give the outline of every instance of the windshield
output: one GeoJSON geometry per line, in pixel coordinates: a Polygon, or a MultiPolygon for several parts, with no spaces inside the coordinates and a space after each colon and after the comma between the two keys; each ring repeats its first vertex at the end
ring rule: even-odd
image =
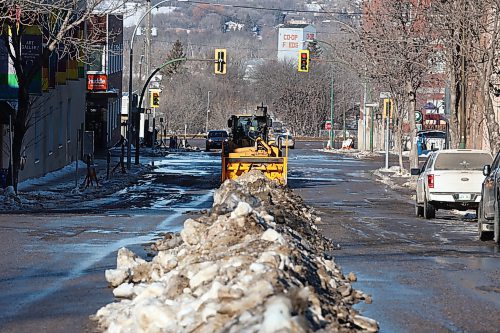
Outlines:
{"type": "Polygon", "coordinates": [[[213,131],[215,132],[210,132],[208,133],[208,137],[226,137],[228,136],[227,132],[223,131],[213,131]]]}
{"type": "Polygon", "coordinates": [[[431,138],[440,138],[445,139],[446,137],[446,133],[442,132],[424,132],[422,133],[418,133],[418,137],[431,138]]]}
{"type": "Polygon", "coordinates": [[[485,153],[446,153],[444,154],[439,154],[436,160],[434,167],[435,170],[482,170],[484,165],[491,164],[492,158],[489,154],[485,153]]]}

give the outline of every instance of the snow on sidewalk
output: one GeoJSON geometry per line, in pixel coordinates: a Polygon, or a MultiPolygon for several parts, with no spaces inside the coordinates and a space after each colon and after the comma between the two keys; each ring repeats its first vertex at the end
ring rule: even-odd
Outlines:
{"type": "MultiPolygon", "coordinates": [[[[124,187],[128,184],[136,179],[143,172],[151,167],[146,165],[133,166],[126,174],[122,174],[118,171],[114,173],[110,179],[106,181],[106,160],[96,160],[94,165],[99,183],[99,186],[95,183],[86,188],[83,185],[87,171],[87,167],[85,163],[81,161],[78,162],[78,179],[75,187],[76,169],[76,161],[58,170],[49,173],[41,177],[31,178],[19,183],[17,196],[10,187],[4,190],[0,189],[0,211],[24,211],[57,208],[62,208],[72,203],[80,201],[87,198],[95,198],[104,196],[112,193],[124,187]]],[[[111,171],[117,161],[110,163],[111,171]]]]}
{"type": "Polygon", "coordinates": [[[108,332],[170,332],[174,333],[191,332],[195,333],[224,332],[374,332],[378,330],[378,322],[359,315],[352,305],[362,300],[371,303],[371,297],[354,289],[351,284],[357,277],[352,273],[346,278],[329,254],[335,247],[319,233],[315,224],[321,219],[290,190],[270,181],[260,171],[252,171],[233,181],[227,180],[214,194],[214,203],[210,212],[198,218],[186,220],[180,234],[168,233],[151,247],[158,253],[151,261],[145,261],[124,247],[118,251],[116,269],[106,270],[105,276],[118,300],[100,309],[94,317],[100,330],[108,332]]]}

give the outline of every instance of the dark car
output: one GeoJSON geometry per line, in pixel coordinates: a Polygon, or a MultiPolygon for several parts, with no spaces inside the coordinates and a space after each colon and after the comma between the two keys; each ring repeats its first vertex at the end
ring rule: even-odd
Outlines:
{"type": "Polygon", "coordinates": [[[221,149],[223,144],[223,143],[228,141],[228,133],[224,130],[213,130],[208,132],[206,140],[206,151],[210,151],[210,149],[221,149]]]}
{"type": "Polygon", "coordinates": [[[484,241],[493,239],[498,244],[500,244],[500,182],[500,152],[498,152],[491,166],[486,164],[483,169],[483,173],[486,177],[482,185],[482,194],[478,209],[478,232],[480,240],[484,241]]]}

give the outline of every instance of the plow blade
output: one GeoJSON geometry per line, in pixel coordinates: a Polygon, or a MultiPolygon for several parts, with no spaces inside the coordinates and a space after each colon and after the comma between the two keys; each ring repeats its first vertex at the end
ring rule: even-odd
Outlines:
{"type": "Polygon", "coordinates": [[[255,169],[261,171],[270,179],[276,181],[282,185],[286,185],[287,181],[287,157],[226,157],[222,156],[222,182],[227,179],[235,179],[245,173],[255,169]]]}

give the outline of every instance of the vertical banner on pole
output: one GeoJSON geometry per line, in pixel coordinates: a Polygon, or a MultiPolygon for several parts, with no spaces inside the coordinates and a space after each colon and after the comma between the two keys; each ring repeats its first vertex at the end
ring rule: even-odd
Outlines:
{"type": "MultiPolygon", "coordinates": [[[[21,51],[22,61],[25,73],[31,71],[34,66],[38,66],[38,63],[42,54],[42,36],[40,28],[37,26],[30,26],[25,28],[25,30],[21,37],[21,51]]],[[[42,91],[42,68],[38,68],[30,84],[29,89],[29,93],[35,95],[41,95],[42,91]]]]}

